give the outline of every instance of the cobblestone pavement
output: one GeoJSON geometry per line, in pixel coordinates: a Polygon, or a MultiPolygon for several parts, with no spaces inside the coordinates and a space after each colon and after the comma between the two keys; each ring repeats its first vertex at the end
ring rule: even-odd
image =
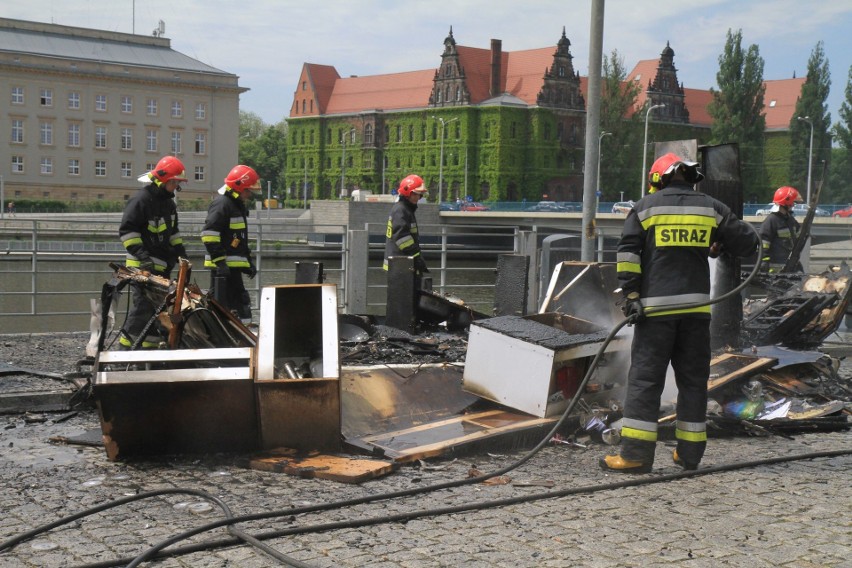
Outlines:
{"type": "MultiPolygon", "coordinates": [[[[290,509],[426,486],[467,477],[470,468],[493,472],[523,455],[524,450],[429,460],[427,467],[409,465],[388,476],[356,486],[245,469],[245,456],[219,455],[169,457],[135,462],[109,462],[102,448],[51,442],[51,438],[77,436],[100,428],[96,411],[84,411],[64,420],[64,413],[0,416],[0,510],[0,542],[72,514],[144,492],[171,489],[202,491],[222,501],[236,516],[277,510],[280,517],[241,523],[239,527],[250,534],[368,518],[386,519],[400,513],[535,495],[574,488],[591,488],[580,493],[472,511],[268,539],[263,542],[310,567],[402,567],[675,566],[850,566],[852,555],[852,454],[763,465],[620,488],[606,487],[617,482],[654,479],[681,471],[671,462],[670,447],[660,443],[653,474],[630,476],[603,473],[596,464],[608,446],[550,446],[508,475],[512,482],[502,485],[468,485],[407,498],[376,502],[293,518],[290,509]],[[553,482],[552,488],[535,485],[543,481],[553,482]]],[[[217,504],[198,495],[177,493],[140,500],[87,516],[0,553],[0,565],[7,567],[42,567],[124,565],[151,545],[223,516],[217,504]]],[[[798,434],[792,437],[751,437],[711,439],[702,468],[852,448],[852,438],[848,432],[798,434]]],[[[199,551],[151,562],[164,567],[260,567],[280,564],[247,544],[227,547],[198,547],[199,551]]],[[[0,336],[0,361],[34,368],[39,355],[29,355],[33,343],[69,360],[67,371],[82,354],[85,339],[73,336],[20,339],[0,336]]],[[[221,542],[229,536],[222,527],[178,543],[221,542]]]]}

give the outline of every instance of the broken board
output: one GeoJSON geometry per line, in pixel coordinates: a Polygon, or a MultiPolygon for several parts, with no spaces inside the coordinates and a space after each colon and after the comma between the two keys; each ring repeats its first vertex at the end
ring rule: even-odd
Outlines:
{"type": "Polygon", "coordinates": [[[391,473],[396,468],[392,462],[335,455],[321,454],[317,452],[311,452],[306,455],[289,448],[281,448],[251,457],[249,464],[250,469],[271,472],[284,473],[303,478],[315,478],[347,483],[359,483],[391,473]]]}
{"type": "Polygon", "coordinates": [[[553,425],[560,417],[540,418],[521,413],[501,410],[489,410],[457,416],[405,429],[364,437],[358,440],[360,447],[371,446],[378,453],[399,463],[403,463],[440,455],[458,447],[470,445],[488,440],[493,441],[502,436],[521,436],[525,434],[542,435],[540,431],[553,425]]]}

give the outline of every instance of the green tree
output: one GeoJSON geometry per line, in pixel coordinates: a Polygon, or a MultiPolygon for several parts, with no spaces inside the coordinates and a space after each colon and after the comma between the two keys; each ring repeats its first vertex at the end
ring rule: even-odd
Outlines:
{"type": "Polygon", "coordinates": [[[830,165],[831,153],[831,136],[829,132],[831,125],[831,116],[826,102],[830,91],[830,73],[823,47],[823,41],[819,41],[814,48],[809,59],[806,80],[802,87],[801,94],[796,104],[796,111],[790,122],[791,145],[789,183],[800,189],[804,199],[807,189],[808,158],[810,150],[811,122],[813,126],[813,144],[812,189],[818,184],[822,160],[830,165]]]}
{"type": "Polygon", "coordinates": [[[638,113],[633,113],[641,88],[639,83],[625,80],[627,73],[623,58],[614,49],[610,56],[604,55],[603,62],[600,130],[611,134],[601,138],[601,188],[604,194],[602,201],[613,201],[620,200],[622,192],[630,186],[625,180],[631,180],[630,172],[639,172],[639,154],[624,151],[625,148],[637,148],[641,146],[638,124],[638,113]]]}
{"type": "Polygon", "coordinates": [[[765,181],[764,152],[764,134],[765,128],[764,99],[765,87],[763,81],[764,62],[756,45],[750,45],[746,51],[742,47],[742,29],[734,33],[729,28],[723,53],[719,57],[719,70],[716,76],[718,89],[710,88],[712,100],[707,109],[713,121],[711,129],[711,144],[737,143],[739,147],[742,180],[745,194],[767,195],[770,190],[765,181]]]}
{"type": "Polygon", "coordinates": [[[833,134],[838,147],[832,150],[832,159],[829,179],[823,191],[828,191],[827,199],[820,199],[824,202],[843,203],[852,203],[852,66],[850,66],[845,89],[845,98],[839,110],[840,120],[833,126],[833,134]]]}
{"type": "Polygon", "coordinates": [[[280,196],[285,186],[284,176],[286,160],[286,143],[287,125],[284,121],[272,126],[265,124],[259,116],[254,113],[246,111],[240,111],[240,118],[239,161],[254,168],[258,173],[261,179],[261,183],[265,192],[270,181],[273,191],[280,196]]]}

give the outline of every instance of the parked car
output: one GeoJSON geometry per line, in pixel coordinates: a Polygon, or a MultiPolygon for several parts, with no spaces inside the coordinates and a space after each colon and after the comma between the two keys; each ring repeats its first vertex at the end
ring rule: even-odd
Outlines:
{"type": "Polygon", "coordinates": [[[612,213],[617,214],[626,214],[632,209],[634,205],[634,201],[626,201],[622,202],[617,202],[613,204],[612,209],[612,213]]]}
{"type": "Polygon", "coordinates": [[[839,217],[846,218],[852,216],[852,205],[848,206],[848,207],[838,210],[833,213],[833,217],[839,217]]]}
{"type": "MultiPolygon", "coordinates": [[[[808,208],[806,204],[800,203],[802,204],[795,204],[793,210],[795,216],[803,217],[808,213],[808,208]]],[[[831,215],[828,211],[817,206],[815,212],[815,217],[828,217],[831,215]]]]}
{"type": "Polygon", "coordinates": [[[534,205],[526,208],[526,211],[535,212],[572,212],[575,210],[573,206],[550,201],[541,201],[534,205]]]}
{"type": "Polygon", "coordinates": [[[755,215],[760,216],[764,216],[770,214],[775,204],[770,202],[765,206],[762,208],[760,208],[755,211],[755,215]]]}
{"type": "Polygon", "coordinates": [[[439,206],[439,211],[460,211],[460,205],[455,202],[442,202],[439,206]]]}
{"type": "Polygon", "coordinates": [[[490,208],[478,202],[471,202],[463,201],[459,206],[459,211],[489,211],[490,208]]]}

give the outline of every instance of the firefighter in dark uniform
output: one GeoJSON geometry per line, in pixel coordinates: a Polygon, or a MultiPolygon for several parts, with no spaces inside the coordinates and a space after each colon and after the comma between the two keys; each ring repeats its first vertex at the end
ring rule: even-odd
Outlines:
{"type": "MultiPolygon", "coordinates": [[[[120,239],[126,250],[126,266],[168,278],[178,259],[187,255],[179,229],[177,208],[174,199],[176,191],[180,191],[180,183],[186,182],[184,163],[174,156],[165,156],[158,162],[153,170],[139,177],[139,181],[147,184],[129,199],[124,209],[119,231],[120,239]]],[[[134,281],[131,285],[133,306],[119,335],[119,349],[130,349],[153,315],[156,308],[144,295],[134,281]]],[[[141,348],[158,348],[164,332],[154,323],[140,343],[141,348]]]]}
{"type": "Polygon", "coordinates": [[[413,258],[417,284],[420,285],[420,276],[429,272],[421,253],[418,228],[415,214],[418,202],[428,191],[422,178],[416,175],[410,175],[402,180],[397,191],[399,198],[392,208],[388,219],[386,231],[386,248],[383,269],[388,271],[388,259],[393,256],[408,256],[413,258]]]}
{"type": "MultiPolygon", "coordinates": [[[[761,225],[760,230],[762,262],[761,269],[770,272],[778,272],[784,267],[797,240],[800,230],[799,222],[793,217],[792,209],[795,203],[802,201],[799,193],[794,187],[784,186],[777,189],[773,198],[773,210],[766,218],[761,225]]],[[[800,272],[803,270],[800,262],[795,269],[800,272]]]]}
{"type": "Polygon", "coordinates": [[[249,247],[247,220],[248,210],[245,202],[252,198],[252,190],[257,188],[259,176],[253,168],[245,165],[236,165],[229,173],[224,184],[218,191],[220,195],[210,204],[201,239],[206,248],[205,267],[211,268],[211,292],[215,298],[219,299],[245,323],[250,323],[252,318],[251,300],[243,282],[243,274],[247,274],[250,278],[254,278],[257,272],[249,247]],[[225,291],[216,290],[217,280],[225,281],[225,291]]]}
{"type": "Polygon", "coordinates": [[[710,305],[689,306],[709,301],[711,284],[708,257],[721,251],[740,257],[754,254],[760,241],[749,225],[736,217],[726,205],[711,197],[694,190],[694,184],[704,178],[696,164],[669,153],[656,160],[649,175],[651,186],[649,194],[636,203],[627,216],[617,251],[617,273],[625,301],[624,310],[635,326],[621,434],[622,447],[619,455],[606,456],[599,461],[604,470],[634,473],[650,472],[654,460],[661,395],[665,384],[667,367],[671,362],[678,388],[675,463],[686,469],[695,469],[702,458],[706,444],[707,385],[711,355],[710,342],[710,305]]]}

